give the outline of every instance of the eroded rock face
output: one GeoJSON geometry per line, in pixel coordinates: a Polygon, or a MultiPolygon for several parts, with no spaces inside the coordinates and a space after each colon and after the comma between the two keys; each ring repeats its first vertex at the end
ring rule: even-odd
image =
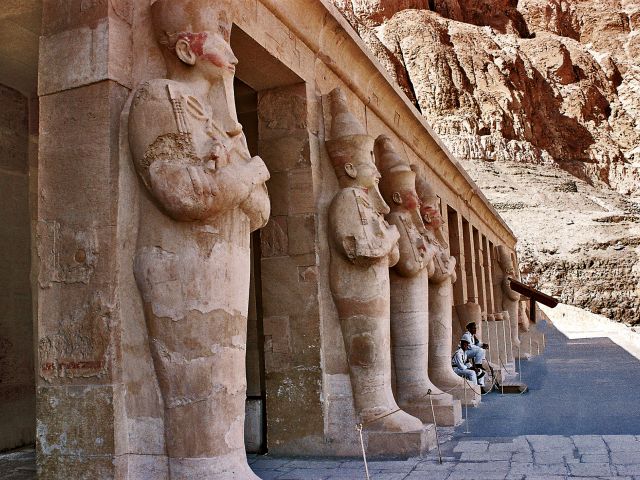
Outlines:
{"type": "MultiPolygon", "coordinates": [[[[638,64],[640,42],[640,4],[631,0],[609,1],[579,0],[432,0],[429,5],[404,7],[401,2],[368,2],[369,9],[355,8],[355,2],[349,2],[350,14],[356,16],[365,30],[376,37],[406,69],[406,79],[421,111],[455,156],[464,161],[465,169],[469,162],[540,165],[539,172],[554,171],[558,167],[573,176],[580,185],[592,184],[596,192],[620,193],[614,212],[626,215],[640,192],[640,68],[638,64]]],[[[635,301],[630,313],[599,306],[600,300],[585,301],[581,296],[563,292],[560,297],[575,298],[578,306],[590,306],[594,311],[630,321],[640,305],[635,301]]],[[[533,226],[525,208],[509,223],[521,239],[533,226]]],[[[502,183],[495,178],[484,185],[490,189],[484,192],[491,201],[504,201],[504,195],[493,195],[502,183]]],[[[572,259],[565,276],[575,277],[587,255],[572,259]]],[[[533,244],[520,250],[521,257],[529,261],[540,253],[533,244]]],[[[634,272],[628,257],[608,268],[625,272],[634,272]]],[[[557,238],[546,218],[534,228],[557,238]]],[[[542,198],[537,207],[556,210],[553,202],[542,198]]],[[[556,257],[544,268],[556,270],[564,259],[556,257]]],[[[624,275],[623,283],[633,285],[635,272],[624,275]]],[[[575,237],[574,249],[590,250],[575,237]]],[[[542,280],[540,285],[551,285],[550,281],[542,280]]],[[[548,273],[537,277],[548,280],[548,273]]]]}

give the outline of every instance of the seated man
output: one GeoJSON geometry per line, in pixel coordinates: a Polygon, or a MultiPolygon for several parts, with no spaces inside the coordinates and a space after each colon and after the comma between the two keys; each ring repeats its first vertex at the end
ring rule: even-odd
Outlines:
{"type": "Polygon", "coordinates": [[[452,366],[455,373],[460,376],[472,381],[475,384],[484,386],[484,371],[480,371],[477,375],[476,370],[471,368],[472,364],[468,362],[467,351],[469,350],[470,344],[468,340],[462,339],[458,348],[452,358],[452,366]]]}
{"type": "Polygon", "coordinates": [[[474,367],[471,367],[479,373],[484,370],[483,364],[486,354],[485,350],[489,348],[489,345],[485,343],[481,343],[476,336],[477,328],[475,321],[466,325],[466,331],[461,338],[469,343],[469,348],[466,353],[467,357],[474,367]]]}

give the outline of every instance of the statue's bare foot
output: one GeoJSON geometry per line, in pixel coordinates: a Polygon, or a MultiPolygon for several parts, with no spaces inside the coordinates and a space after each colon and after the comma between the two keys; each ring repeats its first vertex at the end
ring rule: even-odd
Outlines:
{"type": "Polygon", "coordinates": [[[373,420],[366,423],[365,429],[373,431],[395,432],[400,433],[412,432],[421,430],[423,426],[422,422],[418,419],[401,410],[398,410],[392,413],[377,415],[378,420],[373,420]]]}

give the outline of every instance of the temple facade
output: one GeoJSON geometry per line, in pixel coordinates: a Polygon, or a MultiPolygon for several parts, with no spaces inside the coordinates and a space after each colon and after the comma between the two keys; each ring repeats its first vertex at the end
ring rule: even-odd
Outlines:
{"type": "Polygon", "coordinates": [[[329,0],[181,0],[23,1],[0,14],[0,20],[24,38],[24,53],[0,49],[0,57],[13,67],[0,70],[0,92],[3,152],[0,158],[0,250],[7,266],[0,274],[0,450],[37,441],[39,479],[106,479],[253,478],[244,459],[244,451],[288,455],[358,456],[361,450],[357,424],[363,428],[365,446],[374,456],[420,454],[434,446],[433,423],[456,426],[461,420],[461,405],[475,405],[482,399],[451,371],[450,357],[468,322],[477,321],[481,338],[490,344],[488,361],[505,374],[515,370],[515,359],[539,353],[542,342],[507,279],[519,277],[515,235],[329,0]]]}

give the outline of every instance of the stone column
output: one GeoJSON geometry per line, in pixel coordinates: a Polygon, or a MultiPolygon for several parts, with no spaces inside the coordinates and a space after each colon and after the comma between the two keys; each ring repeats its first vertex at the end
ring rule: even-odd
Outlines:
{"type": "Polygon", "coordinates": [[[167,78],[158,78],[142,83],[133,94],[128,121],[128,135],[132,162],[145,192],[140,198],[140,219],[133,265],[135,279],[143,303],[150,348],[164,406],[164,433],[171,480],[205,479],[257,479],[247,464],[244,443],[246,384],[246,344],[250,278],[250,233],[264,226],[270,216],[270,203],[265,184],[270,175],[261,158],[250,154],[242,127],[237,121],[233,84],[237,59],[229,46],[233,15],[233,2],[221,0],[157,0],[151,7],[153,28],[167,67],[167,78]]]}
{"type": "MultiPolygon", "coordinates": [[[[473,235],[475,250],[475,261],[476,279],[478,295],[478,306],[479,304],[482,312],[487,312],[486,288],[484,266],[484,251],[485,237],[479,233],[477,229],[473,228],[473,235]]],[[[479,322],[478,331],[479,335],[482,336],[482,327],[479,322]]]]}
{"type": "Polygon", "coordinates": [[[484,337],[482,340],[489,344],[489,348],[487,351],[487,359],[491,365],[495,368],[499,365],[498,356],[498,348],[497,333],[495,323],[495,318],[493,314],[483,315],[483,323],[485,327],[484,333],[484,337]]]}
{"type": "MultiPolygon", "coordinates": [[[[329,222],[331,257],[330,270],[330,288],[338,312],[349,368],[355,411],[360,421],[369,430],[391,433],[420,432],[423,422],[399,409],[392,392],[391,379],[389,269],[397,263],[399,258],[398,245],[399,234],[397,228],[388,224],[383,217],[390,212],[376,185],[380,176],[372,157],[374,139],[366,134],[365,130],[348,109],[346,97],[341,90],[335,89],[330,95],[332,119],[331,138],[326,144],[340,187],[331,204],[329,212],[329,222]]],[[[388,445],[390,451],[394,445],[388,445]]]]}
{"type": "Polygon", "coordinates": [[[485,276],[484,281],[486,301],[486,313],[489,314],[495,311],[495,304],[492,279],[493,277],[492,254],[492,243],[487,238],[483,236],[483,263],[485,276]]]}
{"type": "Polygon", "coordinates": [[[451,394],[463,404],[474,405],[480,401],[481,396],[466,388],[466,395],[464,380],[455,374],[451,366],[452,324],[452,313],[453,295],[451,279],[439,282],[429,282],[429,322],[430,334],[429,365],[429,376],[440,389],[451,394]]]}
{"type": "Polygon", "coordinates": [[[508,313],[510,340],[514,354],[517,354],[520,344],[518,332],[519,332],[518,323],[520,294],[514,291],[510,288],[509,278],[515,278],[515,268],[509,250],[504,246],[498,246],[496,250],[497,262],[500,269],[500,287],[502,295],[502,309],[508,313]]]}
{"type": "Polygon", "coordinates": [[[131,268],[131,257],[125,265],[119,264],[118,220],[119,194],[119,121],[131,84],[130,58],[132,8],[130,2],[117,0],[112,2],[51,1],[43,2],[39,69],[40,129],[36,242],[38,254],[37,305],[38,355],[36,369],[37,395],[37,457],[40,479],[96,478],[124,478],[128,439],[125,431],[120,341],[123,318],[119,309],[122,298],[132,294],[131,290],[121,290],[118,275],[120,269],[131,268]]]}
{"type": "Polygon", "coordinates": [[[464,254],[466,278],[465,278],[467,290],[467,298],[463,305],[467,301],[471,301],[477,304],[478,298],[478,291],[476,277],[477,277],[476,270],[475,248],[474,244],[473,227],[464,217],[462,221],[462,226],[464,245],[464,254]]]}
{"type": "MultiPolygon", "coordinates": [[[[456,258],[450,254],[449,244],[442,234],[442,217],[440,216],[439,201],[428,182],[423,178],[417,177],[417,190],[420,201],[420,208],[427,234],[425,238],[434,253],[434,265],[429,277],[428,304],[429,318],[429,376],[435,385],[444,391],[450,393],[464,404],[476,405],[481,397],[466,387],[463,379],[454,373],[451,364],[453,338],[452,337],[454,294],[453,285],[458,281],[456,273],[456,258]]],[[[449,237],[457,248],[460,244],[460,237],[456,237],[460,224],[459,220],[449,218],[449,237]]],[[[458,290],[458,294],[464,293],[464,287],[458,290]]]]}
{"type": "Polygon", "coordinates": [[[262,302],[265,342],[265,377],[268,443],[269,453],[285,455],[303,455],[317,450],[324,438],[324,405],[322,397],[322,365],[321,354],[318,261],[316,194],[312,171],[312,153],[315,148],[308,119],[308,99],[316,94],[309,86],[298,84],[259,92],[257,109],[259,134],[258,152],[269,168],[271,177],[267,184],[271,196],[272,214],[268,224],[260,231],[261,243],[262,302]],[[296,385],[296,395],[280,395],[292,384],[296,385]]]}
{"type": "Polygon", "coordinates": [[[493,314],[496,327],[496,335],[498,355],[500,366],[500,368],[509,368],[508,347],[508,340],[509,338],[505,320],[502,312],[497,312],[493,314]]]}
{"type": "Polygon", "coordinates": [[[391,294],[391,329],[392,349],[395,371],[396,397],[401,408],[425,422],[435,422],[439,425],[452,426],[462,421],[460,403],[436,387],[428,377],[429,326],[428,305],[428,287],[429,267],[433,268],[435,250],[430,248],[426,238],[428,234],[422,221],[416,185],[416,174],[411,170],[407,160],[399,156],[389,138],[382,135],[375,141],[375,157],[381,173],[380,191],[391,210],[386,219],[392,225],[396,226],[400,234],[399,247],[400,257],[398,263],[390,270],[391,294]]]}
{"type": "Polygon", "coordinates": [[[513,327],[511,317],[509,311],[504,310],[500,313],[504,322],[505,341],[506,347],[506,351],[507,365],[515,367],[515,356],[513,338],[513,327]]]}
{"type": "Polygon", "coordinates": [[[462,218],[454,209],[448,209],[448,235],[450,255],[456,259],[455,266],[456,279],[453,285],[453,295],[455,304],[464,304],[468,297],[467,293],[465,261],[463,232],[462,225],[462,218]]]}

